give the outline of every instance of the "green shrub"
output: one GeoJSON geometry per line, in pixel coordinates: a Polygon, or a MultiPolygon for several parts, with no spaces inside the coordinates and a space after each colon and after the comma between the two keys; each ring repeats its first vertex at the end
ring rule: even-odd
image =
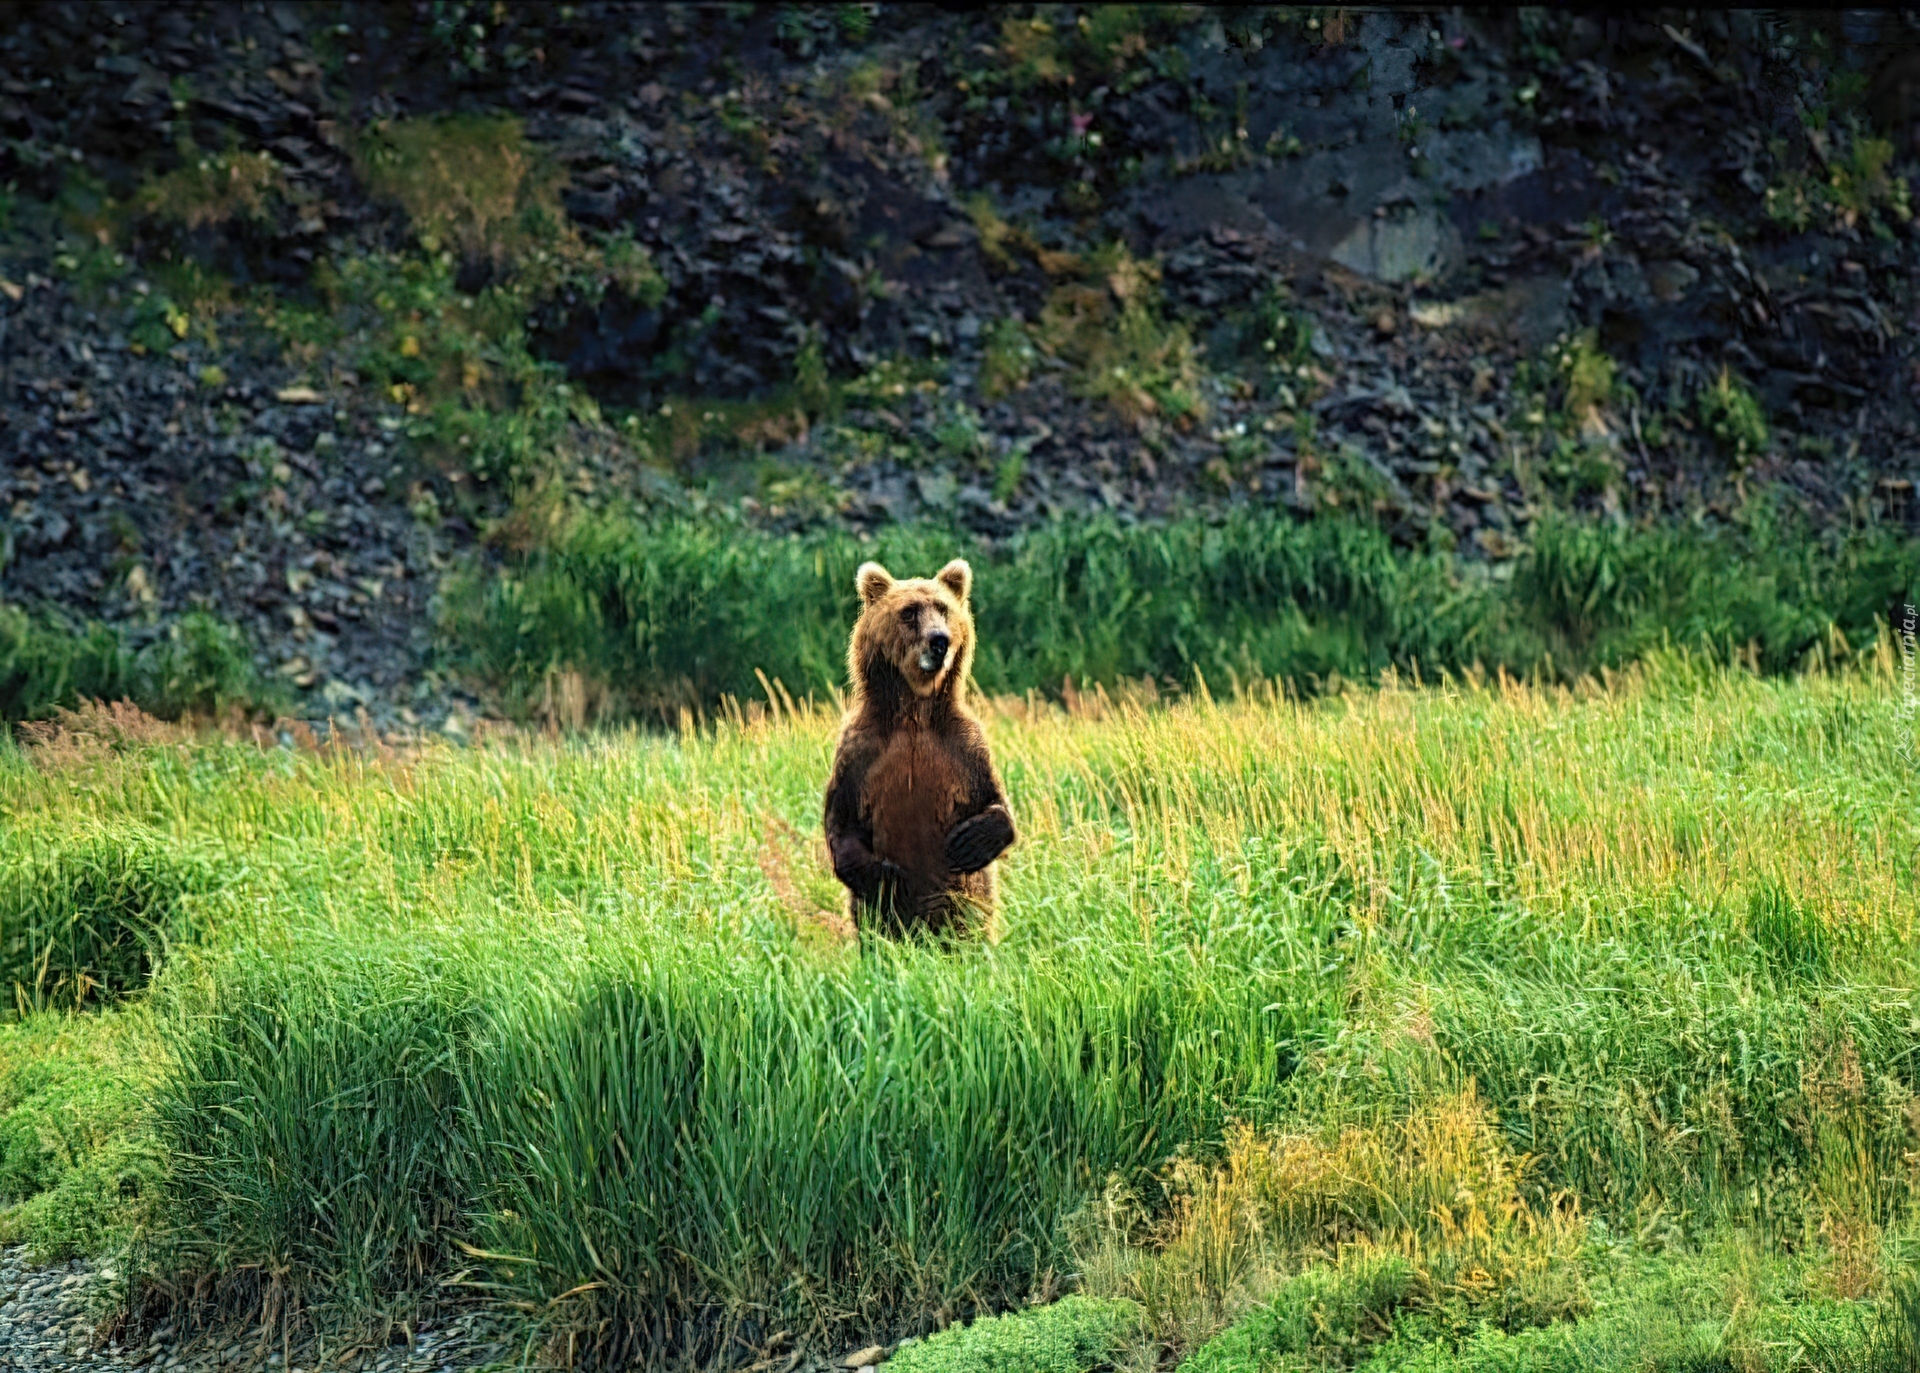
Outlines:
{"type": "Polygon", "coordinates": [[[888,1373],[1082,1373],[1103,1365],[1140,1329],[1141,1309],[1131,1301],[1069,1296],[1046,1307],[983,1317],[966,1326],[955,1326],[925,1339],[901,1346],[887,1363],[888,1373]]]}
{"type": "Polygon", "coordinates": [[[1691,1325],[1638,1310],[1625,1317],[1612,1316],[1509,1333],[1490,1327],[1481,1330],[1456,1349],[1443,1342],[1390,1346],[1360,1366],[1360,1373],[1733,1373],[1742,1366],[1729,1359],[1720,1322],[1691,1325]]]}
{"type": "Polygon", "coordinates": [[[1406,1301],[1414,1284],[1413,1266],[1400,1255],[1349,1253],[1338,1266],[1311,1268],[1282,1284],[1272,1299],[1208,1342],[1180,1364],[1180,1373],[1263,1373],[1282,1368],[1350,1365],[1364,1348],[1391,1333],[1394,1311],[1406,1301]]]}

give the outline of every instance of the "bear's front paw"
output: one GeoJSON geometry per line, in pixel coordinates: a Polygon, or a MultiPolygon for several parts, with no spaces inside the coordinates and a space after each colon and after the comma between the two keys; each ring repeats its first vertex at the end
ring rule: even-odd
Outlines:
{"type": "Polygon", "coordinates": [[[869,882],[876,902],[887,900],[904,890],[907,881],[905,871],[888,860],[877,859],[869,871],[869,882]]]}
{"type": "Polygon", "coordinates": [[[906,876],[903,870],[893,863],[877,858],[861,869],[847,885],[861,904],[871,907],[886,906],[895,900],[906,887],[906,876]]]}
{"type": "Polygon", "coordinates": [[[1004,806],[997,804],[957,825],[950,831],[945,843],[945,854],[949,868],[956,873],[976,873],[990,864],[1015,841],[1015,832],[1011,816],[1004,806]]]}

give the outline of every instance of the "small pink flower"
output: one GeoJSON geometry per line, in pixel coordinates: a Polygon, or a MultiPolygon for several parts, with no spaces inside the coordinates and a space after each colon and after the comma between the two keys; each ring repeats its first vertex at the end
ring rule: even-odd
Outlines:
{"type": "Polygon", "coordinates": [[[1070,126],[1072,133],[1076,136],[1081,136],[1085,134],[1091,125],[1092,115],[1083,113],[1070,116],[1070,126]]]}
{"type": "Polygon", "coordinates": [[[1449,40],[1450,46],[1457,50],[1463,49],[1466,45],[1467,39],[1462,35],[1457,35],[1449,40]]]}

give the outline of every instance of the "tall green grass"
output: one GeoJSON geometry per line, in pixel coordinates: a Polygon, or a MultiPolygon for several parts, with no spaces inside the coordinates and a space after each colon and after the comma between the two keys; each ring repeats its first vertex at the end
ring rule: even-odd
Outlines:
{"type": "Polygon", "coordinates": [[[503,1301],[609,1354],[736,1352],[786,1329],[816,1347],[885,1340],[1057,1287],[1069,1272],[1140,1300],[1161,1339],[1200,1344],[1271,1273],[1319,1261],[1347,1243],[1409,1246],[1422,1282],[1465,1290],[1507,1232],[1459,1239],[1460,1216],[1506,1215],[1548,1277],[1469,1309],[1553,1313],[1577,1309],[1558,1276],[1580,1241],[1580,1216],[1684,1244],[1729,1224],[1813,1247],[1911,1224],[1920,779],[1901,763],[1895,661],[1886,644],[1848,672],[1772,678],[1660,654],[1605,685],[1472,684],[1350,692],[1301,702],[1271,691],[1150,709],[1078,697],[1077,714],[1030,699],[992,705],[988,723],[1023,841],[1003,864],[1004,940],[959,948],[857,946],[836,931],[843,897],[818,849],[819,790],[830,762],[833,720],[801,710],[676,734],[504,743],[382,757],[301,754],[216,742],[0,758],[0,822],[71,845],[78,871],[92,835],[140,832],[222,875],[199,939],[169,952],[149,996],[165,1066],[152,1114],[169,1190],[146,1249],[167,1274],[276,1275],[311,1310],[404,1313],[450,1292],[503,1301]],[[1140,1211],[1108,1228],[1128,1254],[1090,1266],[1088,1215],[1140,1211]],[[1404,1122],[1453,1119],[1470,1167],[1404,1122]]]}
{"type": "Polygon", "coordinates": [[[581,673],[604,715],[665,713],[760,693],[756,669],[800,694],[828,695],[843,684],[845,635],[857,612],[852,572],[867,557],[921,575],[959,553],[976,562],[977,680],[990,693],[1147,677],[1191,687],[1197,674],[1218,685],[1264,677],[1309,685],[1334,677],[1369,681],[1382,670],[1485,668],[1566,676],[1630,661],[1664,644],[1751,655],[1768,672],[1796,667],[1836,631],[1856,646],[1870,642],[1891,598],[1920,582],[1920,549],[1889,534],[1821,538],[1773,529],[1638,530],[1546,520],[1506,580],[1439,554],[1400,549],[1372,525],[1237,514],[1222,521],[1123,526],[1103,519],[1043,526],[993,547],[927,527],[891,527],[868,542],[840,534],[782,537],[715,523],[582,517],[527,554],[493,567],[475,566],[448,588],[441,634],[452,657],[522,710],[546,699],[552,672],[581,673]]]}
{"type": "Polygon", "coordinates": [[[40,719],[90,700],[131,700],[150,713],[170,719],[189,714],[218,715],[233,706],[271,705],[278,697],[259,676],[241,631],[200,612],[189,612],[138,648],[109,626],[93,623],[76,628],[0,603],[0,722],[40,719]]]}
{"type": "Polygon", "coordinates": [[[1332,1015],[1308,934],[1281,922],[1248,929],[1240,958],[1205,960],[1123,938],[1129,915],[1103,936],[1081,923],[1061,948],[955,954],[920,948],[823,957],[798,945],[790,916],[680,926],[630,911],[607,927],[582,910],[520,933],[489,921],[453,936],[317,937],[237,951],[211,976],[203,1029],[182,1039],[162,1111],[199,1261],[217,1268],[261,1262],[320,1277],[336,1299],[370,1303],[443,1270],[455,1242],[498,1256],[488,1281],[541,1302],[584,1287],[578,1308],[611,1312],[638,1347],[665,1340],[677,1316],[765,1334],[782,1325],[818,1333],[1015,1298],[1068,1257],[1060,1222],[1112,1173],[1146,1175],[1175,1143],[1219,1133],[1228,1110],[1273,1100],[1299,1049],[1332,1015]]]}

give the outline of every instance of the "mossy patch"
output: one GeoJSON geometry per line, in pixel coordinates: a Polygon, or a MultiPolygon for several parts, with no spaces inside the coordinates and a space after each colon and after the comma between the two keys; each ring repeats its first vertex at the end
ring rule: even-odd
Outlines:
{"type": "Polygon", "coordinates": [[[1714,382],[1699,393],[1698,415],[1708,432],[1737,464],[1744,465],[1766,449],[1770,435],[1764,410],[1757,396],[1728,369],[1723,368],[1714,382]]]}
{"type": "Polygon", "coordinates": [[[43,1260],[98,1253],[115,1247],[160,1198],[161,1170],[147,1130],[147,1106],[163,1066],[150,1011],[142,1005],[85,1017],[50,1012],[0,1026],[0,1243],[28,1243],[43,1260]]]}
{"type": "Polygon", "coordinates": [[[221,225],[237,219],[266,223],[286,193],[286,181],[277,163],[268,153],[233,150],[217,154],[190,154],[178,168],[145,184],[133,199],[137,213],[190,230],[221,225]]]}
{"type": "Polygon", "coordinates": [[[1140,1329],[1141,1309],[1130,1301],[1071,1296],[1045,1307],[976,1319],[971,1325],[952,1327],[926,1339],[903,1345],[887,1363],[888,1373],[1082,1373],[1105,1364],[1140,1329]]]}

